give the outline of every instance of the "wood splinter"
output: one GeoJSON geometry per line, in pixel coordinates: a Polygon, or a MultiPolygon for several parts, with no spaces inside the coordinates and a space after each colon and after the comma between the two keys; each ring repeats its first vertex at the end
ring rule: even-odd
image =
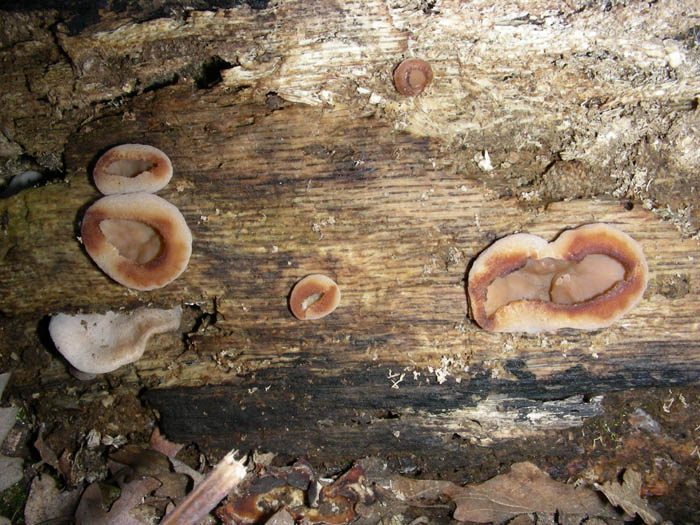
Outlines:
{"type": "Polygon", "coordinates": [[[198,523],[234,488],[245,478],[246,472],[245,463],[234,458],[236,451],[231,451],[224,457],[202,482],[197,485],[174,510],[165,516],[160,525],[194,525],[198,523]]]}

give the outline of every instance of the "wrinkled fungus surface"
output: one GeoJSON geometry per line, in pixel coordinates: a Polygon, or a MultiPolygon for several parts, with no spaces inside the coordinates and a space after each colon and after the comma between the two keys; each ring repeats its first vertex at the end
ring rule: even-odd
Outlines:
{"type": "Polygon", "coordinates": [[[153,193],[163,188],[170,181],[173,171],[171,161],[165,153],[152,146],[137,144],[124,144],[110,149],[102,155],[95,165],[93,172],[93,178],[96,186],[100,192],[106,195],[125,193],[144,192],[153,193]]]}
{"type": "Polygon", "coordinates": [[[423,92],[433,79],[433,73],[430,64],[421,59],[416,58],[412,58],[402,61],[395,69],[393,75],[394,84],[398,92],[406,96],[416,96],[423,92]]]}
{"type": "Polygon", "coordinates": [[[105,219],[99,223],[100,229],[109,243],[116,247],[120,255],[137,263],[143,264],[156,259],[162,248],[163,240],[157,231],[149,225],[136,221],[124,219],[105,219]]]}
{"type": "Polygon", "coordinates": [[[503,332],[534,332],[550,331],[565,327],[592,330],[608,326],[627,312],[641,300],[648,278],[646,259],[638,243],[625,233],[609,225],[600,223],[587,225],[563,232],[552,244],[539,237],[527,234],[515,234],[499,240],[481,254],[475,261],[469,274],[468,285],[471,314],[478,324],[488,330],[503,332]]]}
{"type": "Polygon", "coordinates": [[[178,277],[186,269],[191,253],[192,236],[184,218],[177,208],[160,197],[145,193],[105,196],[89,207],[84,216],[81,229],[82,240],[88,254],[102,270],[114,280],[127,287],[139,290],[150,290],[163,287],[178,277]]]}
{"type": "Polygon", "coordinates": [[[111,372],[124,365],[136,361],[143,355],[148,341],[152,335],[176,330],[180,325],[182,310],[179,306],[169,310],[148,308],[140,308],[131,312],[107,312],[103,314],[85,314],[71,315],[60,313],[52,317],[49,326],[49,332],[56,347],[71,365],[83,373],[96,374],[111,372]]]}
{"type": "Polygon", "coordinates": [[[306,277],[297,282],[292,290],[289,300],[289,305],[292,312],[295,317],[301,320],[310,320],[322,318],[334,311],[340,302],[341,294],[338,285],[331,279],[324,275],[318,274],[314,274],[306,277]]]}

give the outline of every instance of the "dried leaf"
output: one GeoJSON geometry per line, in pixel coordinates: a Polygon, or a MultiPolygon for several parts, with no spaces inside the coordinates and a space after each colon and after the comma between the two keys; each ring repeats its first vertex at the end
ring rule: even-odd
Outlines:
{"type": "Polygon", "coordinates": [[[626,469],[623,476],[623,482],[621,485],[618,481],[612,482],[607,482],[601,485],[594,485],[605,495],[612,505],[621,507],[627,514],[633,517],[637,514],[641,517],[646,524],[651,525],[661,523],[662,517],[650,507],[646,500],[640,497],[642,481],[641,475],[630,469],[626,469]]]}
{"type": "Polygon", "coordinates": [[[5,373],[1,374],[0,375],[0,395],[2,395],[11,375],[10,371],[5,373]]]}
{"type": "Polygon", "coordinates": [[[58,458],[56,454],[43,440],[43,434],[45,430],[45,426],[42,424],[38,433],[38,436],[34,443],[34,446],[40,454],[41,460],[39,464],[34,466],[35,469],[43,462],[57,470],[59,470],[58,458]]]}
{"type": "Polygon", "coordinates": [[[161,453],[173,459],[177,454],[185,445],[172,442],[168,440],[162,435],[156,426],[153,431],[149,440],[149,445],[152,449],[161,453]]]}
{"type": "Polygon", "coordinates": [[[23,462],[21,458],[9,457],[0,455],[0,492],[1,492],[15,483],[21,480],[23,476],[23,470],[22,466],[23,462]]]}
{"type": "Polygon", "coordinates": [[[71,457],[71,453],[66,449],[65,449],[58,460],[58,464],[59,470],[68,484],[72,486],[76,485],[75,481],[73,478],[72,472],[73,462],[71,457]]]}
{"type": "Polygon", "coordinates": [[[18,410],[16,407],[9,407],[5,408],[0,408],[0,444],[4,441],[7,436],[9,432],[13,427],[15,423],[18,410]]]}
{"type": "Polygon", "coordinates": [[[69,491],[61,492],[56,486],[55,480],[50,475],[38,475],[33,479],[25,507],[24,512],[25,521],[26,525],[35,525],[52,519],[63,518],[70,519],[73,515],[81,495],[82,489],[78,488],[69,491]]]}
{"type": "Polygon", "coordinates": [[[170,461],[166,456],[154,450],[147,450],[135,445],[128,445],[122,449],[109,455],[110,459],[120,464],[130,466],[134,471],[137,476],[148,476],[157,477],[158,474],[170,471],[170,461]]]}
{"type": "Polygon", "coordinates": [[[312,494],[316,492],[315,474],[307,462],[300,460],[290,467],[268,469],[262,477],[252,482],[245,493],[232,498],[231,502],[217,509],[217,516],[225,523],[260,523],[272,513],[286,507],[296,520],[308,519],[312,522],[336,525],[350,523],[357,518],[356,507],[358,503],[367,504],[374,501],[374,492],[365,486],[365,471],[361,464],[357,463],[330,485],[323,487],[317,495],[318,499],[312,494]],[[307,503],[314,503],[315,507],[310,508],[307,503]]]}
{"type": "MultiPolygon", "coordinates": [[[[0,492],[22,479],[23,475],[23,471],[22,466],[23,462],[21,458],[9,457],[0,455],[0,492]]],[[[0,445],[4,441],[7,435],[14,425],[18,411],[17,407],[11,407],[7,408],[0,408],[0,445]]],[[[0,398],[8,381],[9,381],[10,373],[0,374],[0,398]]]]}
{"type": "Polygon", "coordinates": [[[266,521],[266,525],[294,525],[295,521],[291,514],[287,510],[283,508],[273,515],[270,519],[266,521]]]}
{"type": "Polygon", "coordinates": [[[193,469],[183,462],[174,458],[169,458],[175,472],[186,475],[186,476],[190,477],[195,485],[199,483],[204,479],[204,475],[193,469]]]}
{"type": "Polygon", "coordinates": [[[415,503],[419,500],[432,500],[437,498],[440,494],[448,492],[450,490],[458,490],[461,488],[449,481],[429,480],[417,480],[408,478],[401,476],[394,476],[389,482],[388,486],[380,487],[385,490],[389,490],[398,500],[415,503]]]}
{"type": "Polygon", "coordinates": [[[115,472],[122,469],[121,465],[127,466],[128,479],[151,477],[156,479],[162,484],[154,494],[158,496],[178,500],[186,494],[189,481],[186,475],[171,471],[171,459],[156,450],[144,449],[135,445],[128,445],[123,449],[110,455],[110,468],[115,472]]]}
{"type": "Polygon", "coordinates": [[[278,454],[270,452],[266,453],[261,453],[257,451],[254,451],[252,457],[253,465],[256,467],[254,468],[267,467],[270,465],[272,461],[278,454]]]}
{"type": "Polygon", "coordinates": [[[131,514],[132,509],[141,504],[144,497],[161,485],[155,478],[146,478],[120,484],[121,493],[119,499],[115,501],[109,511],[105,511],[102,500],[102,494],[98,483],[93,483],[87,487],[81,498],[78,508],[75,515],[77,525],[92,525],[96,524],[105,525],[144,525],[131,514]]]}
{"type": "Polygon", "coordinates": [[[538,512],[552,513],[558,511],[570,514],[611,517],[616,515],[611,507],[604,504],[593,489],[577,488],[553,480],[536,466],[528,462],[514,464],[509,474],[497,476],[483,483],[470,485],[462,488],[454,486],[444,492],[458,504],[453,517],[460,521],[470,521],[482,523],[493,522],[503,522],[519,514],[538,512]]]}
{"type": "Polygon", "coordinates": [[[534,525],[535,523],[539,523],[539,521],[536,522],[535,519],[528,514],[520,514],[512,520],[508,522],[508,525],[534,525]]]}

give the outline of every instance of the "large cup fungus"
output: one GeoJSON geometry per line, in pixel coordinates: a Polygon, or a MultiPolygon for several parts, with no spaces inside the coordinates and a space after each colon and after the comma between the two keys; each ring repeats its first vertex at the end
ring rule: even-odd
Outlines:
{"type": "Polygon", "coordinates": [[[538,236],[527,234],[514,234],[498,240],[478,256],[469,272],[468,291],[471,315],[483,329],[499,332],[522,332],[535,333],[567,328],[591,330],[607,327],[631,309],[641,300],[648,281],[648,269],[644,254],[639,244],[627,234],[608,224],[596,223],[565,231],[554,241],[550,243],[538,236]]]}
{"type": "Polygon", "coordinates": [[[103,197],[90,206],[83,217],[81,231],[82,241],[88,254],[103,271],[117,282],[132,289],[149,290],[163,287],[178,277],[187,267],[191,253],[192,236],[183,216],[176,207],[160,197],[147,193],[133,193],[103,197]]]}
{"type": "Polygon", "coordinates": [[[290,309],[295,317],[301,320],[312,320],[324,317],[334,311],[339,304],[341,296],[340,290],[338,286],[333,280],[326,276],[321,274],[312,274],[302,279],[294,285],[289,298],[289,303],[290,309]]]}
{"type": "Polygon", "coordinates": [[[93,180],[99,191],[105,195],[141,192],[153,193],[163,188],[171,179],[173,172],[171,161],[165,153],[158,149],[149,145],[133,144],[124,144],[112,148],[105,152],[98,160],[93,171],[93,180]]]}
{"type": "Polygon", "coordinates": [[[113,371],[122,366],[136,361],[143,355],[149,338],[153,335],[176,330],[180,325],[182,308],[178,306],[170,310],[145,308],[140,308],[131,312],[107,312],[103,314],[87,314],[69,315],[60,313],[52,317],[49,326],[49,332],[56,347],[71,365],[84,374],[99,374],[113,371]]]}

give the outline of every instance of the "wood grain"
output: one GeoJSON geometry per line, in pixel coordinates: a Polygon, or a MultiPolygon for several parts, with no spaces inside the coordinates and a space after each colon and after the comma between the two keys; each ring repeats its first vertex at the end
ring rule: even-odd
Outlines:
{"type": "MultiPolygon", "coordinates": [[[[392,449],[418,452],[426,444],[459,453],[452,436],[481,443],[576,424],[601,409],[589,396],[612,390],[688,383],[700,378],[700,356],[697,336],[697,242],[680,239],[676,230],[637,205],[630,211],[617,201],[586,200],[557,203],[540,212],[526,211],[512,199],[495,199],[477,180],[448,173],[432,141],[394,132],[377,119],[350,120],[344,111],[295,106],[273,110],[237,95],[236,105],[222,108],[217,90],[204,95],[174,86],[132,104],[133,121],[114,116],[94,121],[74,137],[66,159],[73,175],[66,182],[19,195],[4,205],[8,243],[0,278],[10,285],[0,300],[1,311],[41,315],[67,310],[104,310],[146,303],[199,305],[216,322],[187,336],[185,347],[175,338],[157,355],[150,353],[135,365],[139,380],[150,388],[145,397],[160,410],[165,430],[175,440],[202,439],[213,447],[261,447],[292,453],[309,452],[322,444],[327,454],[361,454],[366,447],[378,453],[390,442],[392,449]],[[464,278],[470,261],[496,238],[520,230],[551,238],[564,228],[597,221],[612,223],[639,240],[648,258],[652,282],[641,304],[609,329],[589,333],[567,330],[539,337],[485,333],[468,320],[464,278]],[[180,207],[194,235],[193,256],[187,271],[169,287],[149,293],[130,291],[111,281],[90,262],[75,237],[81,210],[98,196],[88,177],[89,167],[104,149],[122,141],[151,143],[171,155],[176,175],[160,195],[180,207]],[[318,272],[331,276],[340,285],[344,300],[331,317],[302,323],[290,314],[286,296],[299,277],[318,272]],[[679,296],[662,287],[670,278],[690,283],[679,296]]],[[[128,369],[115,373],[130,382],[128,369]]]]}
{"type": "Polygon", "coordinates": [[[33,37],[44,46],[30,54],[18,41],[0,51],[6,65],[15,53],[34,68],[29,90],[20,76],[5,73],[2,82],[14,89],[7,136],[28,155],[61,154],[65,179],[0,200],[0,346],[4,366],[13,366],[13,352],[24,356],[15,376],[17,392],[27,400],[40,389],[45,411],[72,402],[64,392],[76,387],[43,331],[48,315],[63,311],[94,312],[145,305],[188,307],[182,333],[158,337],[142,360],[107,377],[114,394],[132,399],[138,394],[159,411],[165,432],[172,441],[194,440],[216,450],[261,448],[339,462],[370,453],[404,455],[434,453],[457,465],[466,448],[566,428],[602,412],[600,394],[630,388],[687,384],[700,380],[700,343],[698,339],[698,242],[686,237],[696,231],[689,207],[695,198],[697,118],[692,101],[698,91],[697,58],[671,37],[680,30],[676,10],[638,4],[607,14],[593,10],[550,12],[551,2],[532,3],[529,15],[503,3],[489,11],[481,4],[442,1],[435,12],[423,12],[415,2],[327,2],[312,16],[305,2],[280,2],[268,10],[231,9],[135,20],[113,14],[74,34],[66,28],[33,37]],[[642,303],[611,328],[588,333],[569,330],[538,336],[491,334],[468,320],[465,279],[471,261],[495,239],[521,230],[552,239],[565,228],[597,221],[613,223],[641,243],[649,261],[651,281],[642,303]],[[174,162],[174,179],[158,194],[181,209],[194,235],[193,256],[185,273],[168,287],[152,292],[130,291],[112,281],[91,262],[77,238],[83,211],[100,196],[90,179],[92,166],[105,150],[120,143],[146,143],[164,150],[174,162]],[[325,273],[340,285],[343,302],[333,314],[319,321],[299,322],[288,312],[287,297],[297,279],[312,273],[325,273]],[[416,99],[402,99],[391,86],[391,66],[414,54],[431,60],[436,76],[434,84],[416,99]],[[189,74],[216,56],[219,78],[203,86],[189,74]],[[34,78],[48,61],[61,90],[34,78]],[[681,50],[687,68],[669,66],[681,50]],[[653,36],[639,21],[657,21],[653,36]],[[628,40],[611,37],[627,30],[628,40]]]}

